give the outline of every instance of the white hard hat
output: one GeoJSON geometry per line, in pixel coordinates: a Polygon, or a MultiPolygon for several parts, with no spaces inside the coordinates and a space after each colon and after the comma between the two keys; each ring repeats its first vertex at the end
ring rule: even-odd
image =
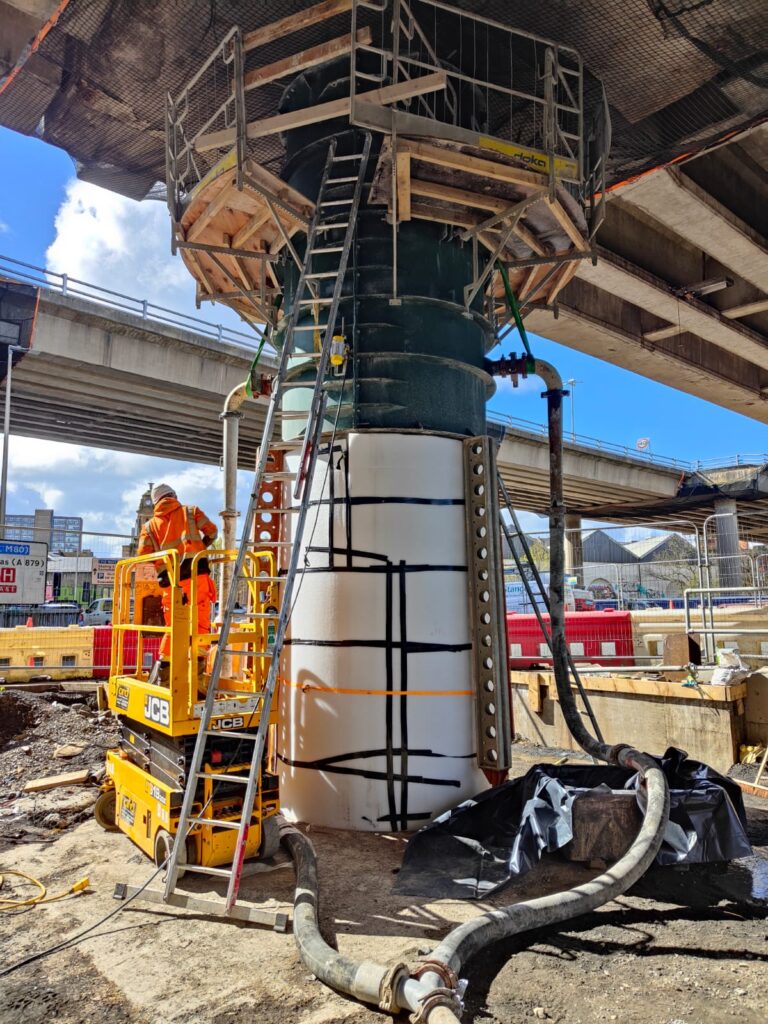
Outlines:
{"type": "Polygon", "coordinates": [[[161,483],[153,487],[151,491],[151,499],[153,504],[158,504],[156,503],[165,497],[176,497],[176,493],[172,487],[165,483],[161,483]]]}

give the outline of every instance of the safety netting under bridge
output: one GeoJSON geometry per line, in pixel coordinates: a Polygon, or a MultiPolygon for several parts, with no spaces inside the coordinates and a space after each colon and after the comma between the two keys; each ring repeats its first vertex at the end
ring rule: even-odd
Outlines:
{"type": "MultiPolygon", "coordinates": [[[[601,0],[565,5],[559,0],[465,0],[461,5],[413,0],[414,9],[431,31],[455,24],[455,10],[467,17],[452,58],[454,65],[477,64],[479,54],[492,53],[495,60],[516,60],[524,77],[527,54],[495,54],[494,21],[577,49],[592,81],[593,96],[587,80],[586,110],[605,87],[612,126],[612,143],[607,176],[608,186],[711,145],[766,119],[768,80],[768,36],[765,0],[601,0]],[[473,14],[488,22],[487,31],[473,19],[473,14]]],[[[78,163],[79,177],[136,198],[162,193],[165,174],[164,116],[167,93],[176,95],[235,24],[244,34],[312,6],[311,0],[274,0],[264,5],[245,0],[226,2],[132,0],[128,3],[61,0],[34,40],[0,80],[0,123],[66,149],[78,163]]],[[[272,39],[258,51],[261,62],[276,62],[301,49],[321,45],[349,30],[349,11],[282,38],[272,39]]],[[[259,91],[265,108],[252,113],[257,117],[274,113],[287,78],[259,91]]],[[[276,165],[282,160],[279,139],[271,137],[257,155],[262,163],[276,165]]]]}

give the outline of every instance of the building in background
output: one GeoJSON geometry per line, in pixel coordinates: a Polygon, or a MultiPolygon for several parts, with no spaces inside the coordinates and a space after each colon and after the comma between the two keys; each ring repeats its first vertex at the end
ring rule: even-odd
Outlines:
{"type": "Polygon", "coordinates": [[[80,551],[83,525],[83,518],[70,516],[57,516],[51,509],[38,509],[32,514],[7,514],[3,538],[10,541],[47,543],[50,553],[75,554],[80,551]]]}
{"type": "Polygon", "coordinates": [[[698,586],[696,547],[677,533],[669,533],[636,541],[620,542],[605,531],[598,529],[583,533],[583,572],[584,586],[594,592],[596,597],[603,598],[608,595],[602,591],[612,590],[616,599],[667,599],[681,597],[686,588],[698,586]]]}
{"type": "Polygon", "coordinates": [[[136,517],[130,543],[123,546],[122,554],[124,558],[133,557],[136,555],[138,540],[142,527],[153,516],[153,506],[151,498],[151,491],[154,485],[153,482],[149,482],[145,491],[142,495],[136,513],[136,517]]]}

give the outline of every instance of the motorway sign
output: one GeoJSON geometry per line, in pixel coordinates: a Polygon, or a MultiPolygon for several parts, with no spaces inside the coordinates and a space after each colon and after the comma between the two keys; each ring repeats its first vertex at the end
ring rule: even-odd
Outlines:
{"type": "Polygon", "coordinates": [[[45,595],[48,546],[44,543],[35,543],[0,541],[0,604],[39,604],[44,602],[45,595]]]}

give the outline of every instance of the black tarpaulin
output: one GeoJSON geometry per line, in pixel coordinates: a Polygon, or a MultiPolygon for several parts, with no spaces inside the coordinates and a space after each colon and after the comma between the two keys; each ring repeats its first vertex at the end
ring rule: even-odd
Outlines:
{"type": "MultiPolygon", "coordinates": [[[[419,831],[408,843],[394,893],[432,898],[477,899],[486,897],[535,867],[543,854],[558,851],[572,839],[572,803],[584,790],[637,790],[639,802],[643,797],[636,774],[618,767],[593,765],[536,765],[524,776],[487,791],[449,811],[419,831]]],[[[687,758],[684,752],[670,747],[662,758],[656,758],[670,786],[670,819],[657,860],[658,865],[706,863],[732,860],[752,853],[746,834],[746,819],[740,787],[704,764],[687,758]]]]}

